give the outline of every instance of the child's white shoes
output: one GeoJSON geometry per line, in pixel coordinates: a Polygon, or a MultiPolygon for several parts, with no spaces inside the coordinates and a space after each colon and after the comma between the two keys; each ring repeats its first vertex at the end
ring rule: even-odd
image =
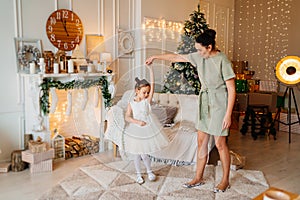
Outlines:
{"type": "MultiPolygon", "coordinates": [[[[156,175],[152,172],[148,172],[148,180],[151,181],[155,181],[156,179],[156,175]]],[[[139,184],[143,184],[145,182],[143,178],[139,173],[137,176],[136,182],[139,184]]]]}
{"type": "Polygon", "coordinates": [[[144,182],[144,180],[142,176],[137,176],[136,182],[139,184],[143,184],[144,182]]]}
{"type": "Polygon", "coordinates": [[[155,181],[156,180],[156,176],[153,172],[149,172],[148,175],[149,182],[150,181],[155,181]]]}

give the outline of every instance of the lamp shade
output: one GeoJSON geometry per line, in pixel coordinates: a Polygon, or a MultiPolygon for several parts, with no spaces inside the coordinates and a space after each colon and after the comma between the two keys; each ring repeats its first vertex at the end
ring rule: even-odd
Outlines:
{"type": "Polygon", "coordinates": [[[101,53],[100,54],[100,62],[108,62],[108,63],[112,62],[112,58],[111,53],[103,52],[101,53]]]}
{"type": "Polygon", "coordinates": [[[300,58],[296,56],[286,56],[279,61],[276,66],[276,76],[280,82],[281,82],[288,85],[292,85],[296,84],[300,82],[300,58]]]}

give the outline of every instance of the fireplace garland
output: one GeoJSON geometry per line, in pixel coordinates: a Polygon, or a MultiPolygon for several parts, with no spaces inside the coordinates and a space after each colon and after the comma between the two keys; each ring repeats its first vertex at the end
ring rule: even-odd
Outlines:
{"type": "Polygon", "coordinates": [[[43,114],[45,115],[49,114],[50,110],[49,93],[50,88],[62,89],[66,90],[75,89],[84,89],[89,88],[94,86],[98,86],[101,88],[103,99],[104,97],[104,104],[106,108],[111,106],[112,104],[111,94],[109,92],[108,88],[109,84],[106,77],[100,77],[96,79],[78,80],[74,80],[67,82],[64,83],[60,81],[56,80],[52,78],[44,78],[43,81],[40,85],[42,95],[40,97],[40,108],[43,114]]]}

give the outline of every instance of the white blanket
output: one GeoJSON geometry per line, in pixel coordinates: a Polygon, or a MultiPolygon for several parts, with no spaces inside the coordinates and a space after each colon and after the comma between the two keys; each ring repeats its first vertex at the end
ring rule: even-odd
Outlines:
{"type": "Polygon", "coordinates": [[[104,138],[105,140],[109,140],[117,145],[121,151],[123,148],[122,141],[123,131],[125,127],[125,123],[124,112],[122,108],[116,105],[111,107],[107,114],[107,128],[105,132],[104,138]]]}
{"type": "Polygon", "coordinates": [[[165,128],[165,132],[167,133],[169,138],[171,139],[171,143],[165,148],[158,152],[151,154],[150,155],[153,161],[162,162],[166,164],[175,165],[188,165],[196,163],[197,149],[197,131],[194,127],[194,124],[191,122],[183,121],[176,123],[172,128],[165,128]]]}
{"type": "MultiPolygon", "coordinates": [[[[192,122],[184,121],[176,123],[173,127],[165,128],[165,132],[171,141],[169,145],[161,151],[150,154],[152,160],[158,162],[162,162],[166,164],[177,165],[187,165],[196,163],[197,147],[197,132],[192,122]]],[[[113,142],[118,145],[119,149],[122,159],[127,160],[131,160],[133,156],[123,151],[123,143],[122,141],[123,131],[125,127],[124,110],[120,106],[114,105],[108,112],[108,126],[104,138],[113,142]]]]}

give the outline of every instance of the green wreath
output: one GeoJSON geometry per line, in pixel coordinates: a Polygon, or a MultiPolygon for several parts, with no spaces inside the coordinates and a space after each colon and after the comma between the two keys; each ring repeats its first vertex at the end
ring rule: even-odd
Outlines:
{"type": "Polygon", "coordinates": [[[18,57],[19,63],[23,66],[28,66],[29,62],[31,62],[33,61],[37,63],[39,58],[41,57],[41,53],[39,49],[38,48],[33,46],[34,45],[24,45],[18,52],[18,57]],[[28,54],[30,54],[32,55],[32,59],[30,61],[28,58],[28,54]]]}
{"type": "Polygon", "coordinates": [[[52,78],[44,78],[43,81],[40,85],[41,89],[40,104],[40,108],[43,114],[46,115],[50,113],[49,92],[50,88],[62,89],[66,90],[75,89],[84,89],[95,86],[100,86],[104,100],[104,104],[106,109],[112,105],[111,93],[110,95],[108,88],[109,84],[106,78],[107,77],[101,77],[97,79],[79,80],[73,80],[69,82],[63,83],[60,81],[55,80],[52,78]]]}

